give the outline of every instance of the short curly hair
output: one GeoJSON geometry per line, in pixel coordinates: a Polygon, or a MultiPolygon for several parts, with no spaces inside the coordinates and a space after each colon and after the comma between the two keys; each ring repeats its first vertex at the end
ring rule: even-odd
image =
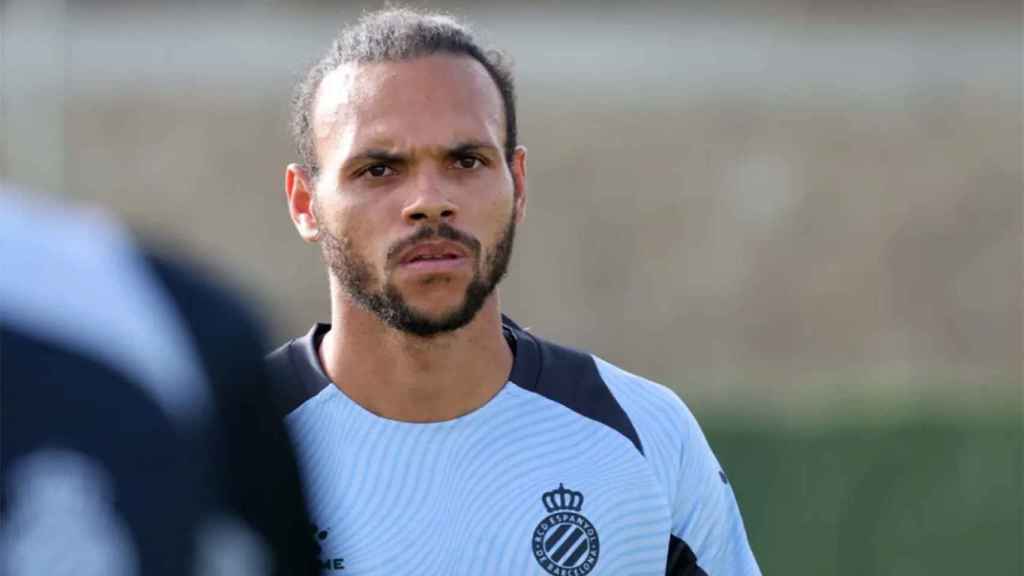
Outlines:
{"type": "Polygon", "coordinates": [[[495,83],[502,99],[505,118],[504,154],[507,163],[511,164],[517,143],[517,129],[514,82],[509,59],[499,50],[482,47],[468,27],[451,16],[438,13],[425,13],[406,8],[393,7],[365,14],[357,23],[343,29],[322,58],[310,67],[303,80],[297,84],[292,100],[292,133],[301,162],[316,176],[320,170],[312,129],[313,114],[317,93],[321,83],[328,74],[346,63],[363,64],[404,61],[439,53],[468,56],[479,62],[495,83]]]}

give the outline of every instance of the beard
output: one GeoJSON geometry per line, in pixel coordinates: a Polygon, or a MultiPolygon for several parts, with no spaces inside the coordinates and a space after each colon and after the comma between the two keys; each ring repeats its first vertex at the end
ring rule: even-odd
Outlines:
{"type": "Polygon", "coordinates": [[[374,314],[387,325],[400,331],[422,337],[430,337],[460,329],[471,322],[507,272],[514,241],[516,224],[514,211],[500,237],[490,251],[482,270],[479,264],[482,250],[481,243],[471,236],[443,223],[435,227],[425,226],[409,237],[395,244],[388,250],[386,260],[390,268],[398,254],[413,244],[434,238],[441,238],[459,243],[468,249],[477,265],[473,277],[466,288],[461,306],[436,319],[411,308],[395,284],[384,280],[382,289],[373,288],[382,284],[369,262],[359,255],[350,238],[344,235],[336,236],[325,228],[321,228],[321,247],[324,259],[332,275],[355,302],[374,314]]]}

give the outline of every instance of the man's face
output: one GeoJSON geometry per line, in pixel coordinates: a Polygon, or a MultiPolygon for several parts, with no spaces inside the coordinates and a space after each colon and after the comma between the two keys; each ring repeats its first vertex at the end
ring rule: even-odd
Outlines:
{"type": "Polygon", "coordinates": [[[313,127],[321,166],[311,207],[319,228],[322,252],[334,278],[352,299],[395,328],[425,337],[467,325],[489,298],[508,267],[516,223],[520,220],[524,203],[525,150],[517,150],[511,170],[503,155],[504,118],[500,93],[482,65],[468,57],[437,55],[401,62],[343,66],[325,77],[320,88],[313,116],[313,127]]]}

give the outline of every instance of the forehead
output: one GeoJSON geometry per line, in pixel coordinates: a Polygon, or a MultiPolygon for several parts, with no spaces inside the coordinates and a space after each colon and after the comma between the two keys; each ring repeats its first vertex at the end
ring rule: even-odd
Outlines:
{"type": "Polygon", "coordinates": [[[405,61],[364,64],[346,64],[326,75],[319,88],[313,113],[312,124],[320,158],[334,150],[362,145],[375,145],[392,147],[447,146],[454,141],[472,139],[489,141],[499,148],[504,129],[502,100],[497,87],[482,64],[467,56],[433,55],[405,61]]]}

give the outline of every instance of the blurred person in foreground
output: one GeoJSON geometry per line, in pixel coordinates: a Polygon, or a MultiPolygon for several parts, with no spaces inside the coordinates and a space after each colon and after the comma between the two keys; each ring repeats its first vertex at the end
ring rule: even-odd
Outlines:
{"type": "Polygon", "coordinates": [[[317,574],[318,567],[294,457],[268,384],[258,331],[236,300],[191,268],[141,248],[116,222],[96,211],[72,209],[43,198],[25,196],[0,189],[0,371],[2,446],[0,453],[0,574],[7,576],[293,575],[317,574]]]}
{"type": "Polygon", "coordinates": [[[463,24],[444,16],[392,9],[368,14],[345,30],[296,90],[294,126],[301,161],[286,167],[286,194],[292,220],[302,239],[319,244],[330,275],[331,319],[271,353],[268,359],[290,397],[288,424],[296,442],[325,569],[342,569],[358,575],[543,574],[574,576],[640,574],[758,574],[733,492],[692,414],[673,392],[593,356],[541,340],[501,314],[496,286],[505,273],[526,202],[526,149],[517,144],[513,78],[500,54],[482,48],[463,24]]]}

